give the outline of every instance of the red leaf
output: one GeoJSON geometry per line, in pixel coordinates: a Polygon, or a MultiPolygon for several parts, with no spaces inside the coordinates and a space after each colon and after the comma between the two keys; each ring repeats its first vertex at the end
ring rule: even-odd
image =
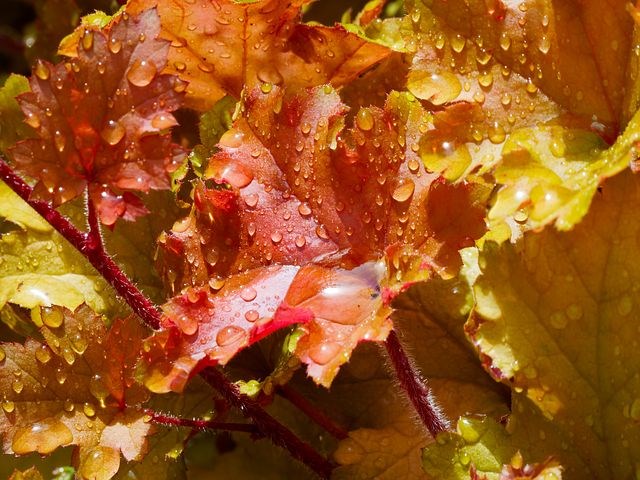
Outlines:
{"type": "Polygon", "coordinates": [[[119,16],[107,33],[87,28],[79,44],[77,57],[55,65],[44,62],[37,63],[30,81],[31,91],[20,96],[19,101],[27,122],[36,130],[38,138],[24,140],[13,147],[12,154],[18,170],[38,180],[33,195],[58,205],[83,194],[86,187],[90,185],[90,196],[103,223],[111,225],[120,217],[131,220],[147,212],[141,202],[130,192],[169,188],[168,172],[183,154],[165,131],[177,122],[170,112],[182,104],[184,85],[176,76],[157,73],[165,67],[169,42],[157,38],[160,26],[157,14],[152,9],[137,17],[119,16]]]}

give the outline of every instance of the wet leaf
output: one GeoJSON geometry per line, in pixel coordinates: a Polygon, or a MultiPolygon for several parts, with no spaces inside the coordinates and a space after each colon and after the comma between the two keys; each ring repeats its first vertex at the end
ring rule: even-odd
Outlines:
{"type": "Polygon", "coordinates": [[[159,73],[165,66],[169,42],[156,38],[160,27],[157,15],[152,10],[138,17],[119,17],[108,33],[92,28],[85,28],[76,57],[56,65],[41,61],[36,62],[30,82],[31,91],[20,96],[18,100],[25,115],[25,122],[35,129],[38,138],[23,140],[10,150],[18,171],[37,179],[33,196],[59,205],[79,196],[89,187],[89,195],[103,223],[111,225],[120,217],[131,220],[145,213],[146,209],[134,192],[169,188],[168,172],[181,155],[181,150],[173,144],[166,130],[177,123],[171,112],[182,104],[182,83],[174,76],[159,73]]]}
{"type": "Polygon", "coordinates": [[[302,7],[309,1],[280,2],[276,0],[262,0],[255,2],[236,2],[229,0],[213,3],[190,3],[186,1],[175,2],[164,0],[136,0],[128,3],[127,12],[136,13],[155,6],[161,18],[164,36],[172,41],[167,71],[178,75],[190,83],[187,92],[187,106],[200,111],[206,110],[226,94],[239,98],[243,88],[252,89],[259,86],[265,89],[282,84],[293,87],[306,87],[330,83],[337,87],[346,84],[389,54],[389,49],[360,37],[341,26],[329,27],[299,23],[302,7]]]}

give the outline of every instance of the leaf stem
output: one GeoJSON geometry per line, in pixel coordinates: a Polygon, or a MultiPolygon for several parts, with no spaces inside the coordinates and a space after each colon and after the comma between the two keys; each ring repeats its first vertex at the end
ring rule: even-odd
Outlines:
{"type": "MultiPolygon", "coordinates": [[[[47,202],[30,198],[33,189],[16,174],[4,160],[0,157],[0,178],[17,194],[35,210],[85,257],[125,300],[146,325],[154,329],[159,328],[161,315],[159,310],[126,276],[105,250],[99,237],[97,243],[94,234],[86,234],[77,229],[70,221],[47,202]]],[[[323,478],[329,478],[333,465],[310,446],[297,437],[294,433],[271,416],[255,401],[241,393],[235,385],[221,372],[210,366],[201,372],[201,376],[232,405],[241,410],[244,415],[253,421],[257,429],[275,444],[288,450],[291,455],[305,464],[323,478]]]]}
{"type": "Polygon", "coordinates": [[[87,235],[79,230],[64,216],[57,211],[46,201],[29,199],[33,189],[16,174],[4,160],[0,158],[0,178],[16,193],[35,210],[55,229],[78,250],[82,253],[93,266],[129,305],[132,309],[150,328],[157,329],[160,324],[160,311],[131,281],[105,251],[100,241],[95,242],[95,237],[91,234],[87,235]]]}
{"type": "Polygon", "coordinates": [[[211,385],[232,405],[240,409],[245,416],[251,418],[257,428],[276,444],[288,450],[291,455],[305,464],[324,479],[330,478],[334,465],[321,455],[310,445],[303,441],[285,426],[280,423],[263,409],[258,402],[242,394],[236,385],[230,382],[221,371],[210,366],[201,372],[201,376],[211,385]]]}
{"type": "Polygon", "coordinates": [[[398,381],[413,405],[421,420],[427,429],[434,438],[440,433],[449,429],[451,425],[433,399],[429,388],[415,365],[405,352],[395,330],[392,330],[384,343],[387,353],[395,372],[398,381]]]}
{"type": "Polygon", "coordinates": [[[144,409],[145,414],[149,415],[152,423],[165,426],[173,426],[191,428],[198,431],[217,430],[240,432],[262,435],[256,426],[252,424],[236,423],[220,422],[212,420],[190,419],[180,418],[172,415],[164,414],[148,409],[144,409]]]}
{"type": "Polygon", "coordinates": [[[320,410],[302,395],[288,385],[283,385],[278,388],[277,392],[310,418],[313,421],[337,439],[341,440],[348,437],[348,431],[320,410]]]}

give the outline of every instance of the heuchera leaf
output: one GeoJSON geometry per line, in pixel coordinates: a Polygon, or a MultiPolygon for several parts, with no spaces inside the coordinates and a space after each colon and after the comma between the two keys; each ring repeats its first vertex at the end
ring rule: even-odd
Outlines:
{"type": "Polygon", "coordinates": [[[569,478],[623,478],[632,476],[640,454],[638,449],[640,432],[636,419],[640,417],[640,388],[633,366],[637,364],[635,311],[638,269],[637,250],[638,222],[634,212],[640,200],[638,179],[628,171],[606,182],[585,219],[570,232],[562,233],[546,230],[538,234],[528,233],[515,245],[487,243],[481,252],[479,262],[481,274],[474,283],[476,306],[467,326],[468,332],[492,375],[519,393],[514,398],[512,435],[523,448],[536,448],[547,455],[557,456],[569,478]],[[549,424],[545,429],[536,416],[545,416],[549,424]]]}
{"type": "Polygon", "coordinates": [[[160,26],[156,11],[150,10],[137,17],[119,16],[108,33],[87,27],[79,44],[77,57],[55,65],[40,61],[36,63],[30,82],[31,92],[21,95],[18,100],[26,116],[26,123],[36,130],[38,138],[24,140],[12,148],[11,153],[18,170],[38,180],[34,190],[34,197],[49,200],[58,205],[81,195],[88,186],[90,197],[102,222],[110,226],[120,217],[131,220],[147,212],[141,201],[133,192],[169,188],[168,172],[182,155],[181,149],[171,143],[171,138],[165,131],[177,123],[171,113],[181,105],[185,85],[175,76],[159,73],[165,66],[169,42],[157,38],[160,26]]]}
{"type": "Polygon", "coordinates": [[[80,447],[75,457],[83,478],[111,478],[118,470],[121,453],[126,459],[143,458],[146,448],[145,437],[152,433],[153,426],[144,421],[144,412],[138,409],[128,409],[124,407],[146,401],[149,393],[133,382],[132,371],[144,332],[134,317],[115,321],[108,333],[101,317],[95,315],[85,304],[74,312],[58,307],[40,309],[41,330],[45,343],[29,339],[24,344],[4,343],[0,346],[0,383],[3,394],[0,420],[3,450],[8,453],[23,454],[34,452],[48,454],[60,446],[73,444],[80,447]],[[123,442],[123,428],[131,442],[123,442]]]}
{"type": "Polygon", "coordinates": [[[188,288],[165,305],[167,330],[157,335],[147,363],[172,359],[173,366],[152,367],[152,380],[146,383],[155,391],[180,388],[199,363],[228,361],[238,349],[290,323],[304,323],[305,334],[298,342],[297,354],[308,366],[308,374],[327,386],[360,340],[383,340],[391,326],[381,294],[382,288],[400,286],[420,270],[446,275],[460,265],[457,249],[484,234],[482,190],[464,183],[452,187],[424,173],[413,147],[417,130],[427,115],[414,99],[398,94],[390,98],[384,110],[375,108],[358,111],[354,126],[343,130],[345,108],[332,88],[322,87],[289,98],[275,86],[271,92],[255,91],[245,99],[245,113],[220,140],[220,152],[211,158],[206,176],[231,188],[197,186],[194,195],[194,211],[162,239],[164,276],[177,292],[188,288]],[[233,329],[233,342],[218,337],[233,329]],[[426,266],[418,252],[432,259],[426,266]],[[228,353],[218,355],[221,346],[228,353]],[[431,208],[447,204],[447,209],[431,208]]]}
{"type": "Polygon", "coordinates": [[[0,223],[5,231],[0,238],[0,307],[10,303],[24,308],[37,310],[41,306],[49,307],[55,305],[74,309],[84,302],[99,313],[113,313],[121,311],[122,307],[106,282],[81,255],[69,244],[41,217],[4,184],[0,182],[0,223]]]}
{"type": "MultiPolygon", "coordinates": [[[[508,412],[508,400],[500,387],[482,370],[472,346],[465,337],[463,326],[472,303],[467,286],[457,279],[445,280],[434,279],[414,286],[394,302],[395,310],[392,317],[395,325],[403,335],[405,343],[419,346],[411,354],[428,381],[431,391],[448,418],[454,420],[464,415],[483,413],[498,418],[508,412]]],[[[340,465],[335,474],[337,479],[365,478],[369,479],[420,478],[422,468],[420,450],[434,441],[415,424],[402,399],[398,398],[393,402],[386,399],[393,387],[376,376],[369,378],[367,373],[382,360],[370,352],[366,356],[357,351],[345,370],[358,374],[356,379],[347,379],[343,385],[338,378],[331,387],[337,401],[357,403],[359,398],[379,398],[384,405],[365,402],[371,417],[362,423],[363,413],[357,415],[359,428],[349,432],[349,438],[340,443],[333,456],[340,465]]]]}
{"type": "Polygon", "coordinates": [[[186,105],[200,111],[206,110],[227,93],[238,99],[243,88],[251,90],[255,87],[284,84],[293,87],[306,87],[330,83],[337,87],[347,83],[389,54],[389,49],[364,39],[340,26],[329,27],[299,23],[302,8],[309,0],[280,1],[276,0],[263,0],[248,2],[225,0],[218,2],[176,2],[169,0],[131,0],[126,7],[128,12],[135,14],[151,7],[157,7],[162,23],[163,35],[172,41],[167,71],[178,75],[189,83],[186,105]]]}

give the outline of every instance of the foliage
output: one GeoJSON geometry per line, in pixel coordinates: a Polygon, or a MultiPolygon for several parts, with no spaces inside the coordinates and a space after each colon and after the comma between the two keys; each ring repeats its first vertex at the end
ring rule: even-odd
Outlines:
{"type": "Polygon", "coordinates": [[[13,479],[223,478],[450,479],[636,479],[640,462],[640,377],[636,373],[640,227],[635,211],[640,205],[637,149],[640,141],[639,8],[625,1],[477,0],[376,0],[345,5],[341,22],[329,27],[303,15],[319,13],[309,0],[143,0],[88,2],[29,2],[38,18],[22,32],[13,26],[5,40],[24,46],[12,54],[12,68],[33,64],[29,78],[11,71],[0,91],[0,404],[1,473],[13,479]]]}

